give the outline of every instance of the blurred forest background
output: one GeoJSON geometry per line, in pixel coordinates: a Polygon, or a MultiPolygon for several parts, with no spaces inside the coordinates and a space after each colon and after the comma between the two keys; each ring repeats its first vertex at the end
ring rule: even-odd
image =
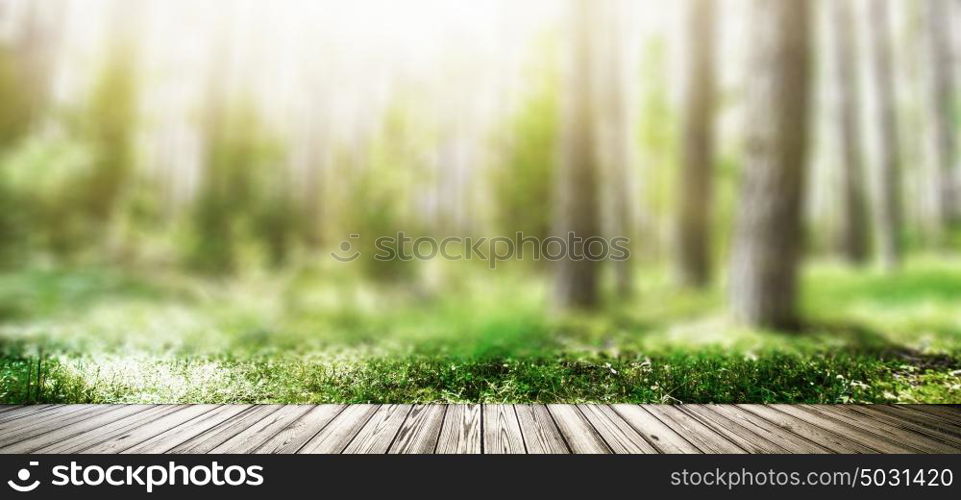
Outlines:
{"type": "Polygon", "coordinates": [[[961,403],[961,180],[958,154],[961,2],[954,0],[596,0],[379,1],[0,0],[0,402],[946,402],[961,403]],[[375,238],[402,232],[415,236],[629,236],[632,257],[624,262],[517,258],[490,269],[486,260],[383,261],[371,258],[375,238]],[[333,259],[344,240],[363,253],[355,262],[333,259]]]}

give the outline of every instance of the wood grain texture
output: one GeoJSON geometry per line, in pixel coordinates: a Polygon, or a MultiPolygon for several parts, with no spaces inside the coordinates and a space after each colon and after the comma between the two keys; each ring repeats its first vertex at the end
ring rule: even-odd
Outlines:
{"type": "Polygon", "coordinates": [[[688,441],[680,434],[642,407],[637,405],[618,404],[620,405],[612,405],[611,410],[615,412],[634,428],[657,452],[674,454],[689,453],[700,453],[699,449],[688,441]]]}
{"type": "Polygon", "coordinates": [[[42,414],[29,418],[16,426],[16,432],[5,432],[6,428],[0,428],[0,448],[18,442],[60,430],[73,424],[87,422],[101,414],[108,414],[122,408],[122,406],[104,405],[78,405],[78,408],[71,408],[61,412],[55,412],[51,415],[42,414]]]}
{"type": "Polygon", "coordinates": [[[199,454],[208,453],[217,446],[260,421],[279,409],[282,405],[255,405],[248,410],[232,418],[225,420],[208,431],[195,436],[172,448],[168,453],[183,454],[199,454]]]}
{"type": "Polygon", "coordinates": [[[861,426],[870,430],[890,442],[897,443],[910,443],[912,448],[928,453],[949,453],[952,449],[951,445],[927,438],[922,435],[903,428],[898,422],[893,425],[879,419],[866,419],[850,408],[824,405],[803,406],[820,412],[854,427],[861,426]]]}
{"type": "Polygon", "coordinates": [[[548,405],[548,408],[565,440],[574,454],[604,454],[611,453],[611,450],[587,419],[575,405],[548,405]]]}
{"type": "Polygon", "coordinates": [[[102,431],[103,427],[109,424],[146,410],[150,406],[138,405],[120,405],[116,406],[106,406],[107,411],[102,411],[88,418],[76,422],[66,423],[45,429],[46,432],[36,434],[13,432],[6,434],[4,438],[22,438],[0,447],[0,451],[4,453],[27,453],[89,433],[96,431],[102,431]]]}
{"type": "Polygon", "coordinates": [[[148,423],[180,409],[182,405],[151,405],[144,410],[114,421],[104,422],[93,431],[82,433],[65,440],[57,441],[33,451],[31,453],[78,453],[87,448],[96,444],[107,441],[128,430],[148,423]]]}
{"type": "Polygon", "coordinates": [[[185,405],[175,411],[135,427],[126,429],[123,433],[118,433],[110,439],[78,451],[83,453],[100,454],[108,454],[119,453],[156,435],[172,427],[181,425],[215,409],[217,405],[185,405]]]}
{"type": "Polygon", "coordinates": [[[823,446],[837,453],[852,454],[869,454],[878,453],[878,451],[848,438],[841,434],[834,433],[811,424],[788,414],[780,412],[765,405],[738,405],[738,407],[761,417],[784,430],[806,438],[823,446]]]}
{"type": "Polygon", "coordinates": [[[357,433],[343,452],[347,454],[382,454],[388,451],[394,439],[411,410],[413,405],[405,404],[385,405],[378,407],[376,411],[361,430],[357,433]]]}
{"type": "Polygon", "coordinates": [[[514,405],[525,444],[527,453],[532,454],[568,454],[570,451],[547,408],[541,405],[514,405]]]}
{"type": "Polygon", "coordinates": [[[706,410],[720,415],[730,421],[742,426],[757,435],[786,449],[791,453],[818,454],[831,453],[831,450],[794,433],[784,429],[754,414],[726,405],[704,405],[706,410]]]}
{"type": "Polygon", "coordinates": [[[684,405],[681,410],[699,421],[727,439],[737,444],[737,446],[751,453],[787,453],[788,451],[785,447],[770,441],[746,428],[715,413],[708,411],[699,405],[684,405]]]}
{"type": "Polygon", "coordinates": [[[311,453],[326,454],[341,453],[370,418],[377,411],[378,405],[362,404],[364,405],[350,405],[319,432],[309,440],[296,453],[311,453]]]}
{"type": "Polygon", "coordinates": [[[636,429],[608,405],[578,405],[577,407],[614,454],[655,454],[660,452],[640,434],[636,429]]]}
{"type": "Polygon", "coordinates": [[[1,424],[44,412],[59,408],[66,410],[71,407],[78,406],[87,406],[85,405],[61,405],[45,404],[43,405],[29,405],[17,406],[4,414],[0,414],[0,424],[1,424]]]}
{"type": "Polygon", "coordinates": [[[535,405],[358,405],[45,405],[0,407],[0,453],[382,453],[405,454],[452,453],[562,454],[579,453],[961,453],[961,410],[946,405],[631,405],[627,404],[535,405]]]}
{"type": "Polygon", "coordinates": [[[292,423],[309,411],[310,407],[302,405],[290,405],[280,407],[277,411],[273,412],[253,425],[243,430],[210,450],[210,453],[237,454],[244,454],[251,453],[292,423]]]}
{"type": "Polygon", "coordinates": [[[209,412],[202,415],[186,424],[173,427],[123,451],[124,454],[152,453],[166,453],[188,440],[209,432],[226,421],[251,410],[255,407],[247,405],[222,405],[209,412]]]}
{"type": "Polygon", "coordinates": [[[289,454],[295,453],[304,446],[306,442],[316,435],[340,413],[344,410],[345,405],[319,405],[312,408],[306,413],[259,446],[254,453],[266,453],[289,454]]]}
{"type": "Polygon", "coordinates": [[[666,405],[645,405],[644,409],[656,417],[662,422],[683,436],[701,451],[705,453],[743,454],[749,452],[724,435],[713,430],[712,426],[707,425],[683,411],[679,407],[666,405]]]}
{"type": "Polygon", "coordinates": [[[481,426],[482,416],[482,405],[451,405],[446,412],[435,452],[439,454],[482,454],[482,430],[481,426]]]}
{"type": "Polygon", "coordinates": [[[952,436],[961,440],[961,418],[957,419],[950,419],[935,413],[927,413],[908,407],[897,405],[873,405],[869,406],[857,407],[853,409],[871,416],[884,414],[901,421],[911,422],[926,428],[937,431],[939,435],[946,434],[952,436]]]}
{"type": "Polygon", "coordinates": [[[400,428],[389,450],[390,454],[432,454],[436,448],[447,407],[446,405],[414,405],[405,421],[400,428]]]}
{"type": "Polygon", "coordinates": [[[483,437],[483,454],[525,454],[526,450],[518,419],[513,405],[484,405],[482,417],[483,437]]]}
{"type": "Polygon", "coordinates": [[[778,404],[770,407],[798,418],[818,427],[828,430],[836,434],[842,435],[854,441],[883,453],[917,453],[921,451],[907,444],[901,444],[867,430],[866,422],[861,422],[866,425],[852,426],[817,411],[797,405],[782,405],[778,404]]]}

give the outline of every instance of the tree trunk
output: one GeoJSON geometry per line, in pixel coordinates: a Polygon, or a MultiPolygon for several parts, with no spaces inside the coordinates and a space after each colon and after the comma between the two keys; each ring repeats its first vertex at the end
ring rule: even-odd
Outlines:
{"type": "MultiPolygon", "coordinates": [[[[603,8],[605,33],[601,50],[605,83],[600,90],[603,94],[598,99],[603,105],[604,115],[600,120],[602,158],[606,176],[602,186],[610,193],[607,201],[608,217],[608,234],[612,237],[633,239],[633,207],[639,203],[632,191],[633,180],[632,172],[635,162],[636,135],[634,105],[632,97],[632,67],[630,63],[628,34],[629,30],[628,0],[608,0],[594,8],[603,8]]],[[[613,261],[616,292],[619,298],[629,298],[633,293],[633,261],[629,259],[613,261]]]]}
{"type": "Polygon", "coordinates": [[[902,213],[900,187],[900,156],[898,140],[894,85],[891,60],[889,7],[887,0],[875,0],[868,2],[870,34],[874,61],[873,67],[877,98],[878,115],[877,119],[879,138],[878,142],[879,178],[877,198],[875,212],[880,254],[883,266],[889,270],[896,268],[900,262],[902,250],[902,213]]]}
{"type": "Polygon", "coordinates": [[[711,271],[710,220],[713,185],[714,115],[714,60],[712,52],[714,47],[714,0],[689,0],[686,20],[688,45],[684,87],[681,162],[681,172],[678,181],[678,192],[679,205],[677,226],[678,250],[678,276],[682,286],[703,287],[709,282],[711,271]]]}
{"type": "Polygon", "coordinates": [[[747,87],[746,146],[731,268],[731,306],[733,314],[739,321],[752,326],[780,328],[792,327],[796,324],[795,303],[799,257],[802,245],[801,204],[805,179],[809,78],[808,1],[754,0],[752,4],[753,20],[751,72],[747,87]]]}
{"type": "MultiPolygon", "coordinates": [[[[555,226],[555,235],[569,242],[573,240],[570,236],[585,240],[600,234],[597,194],[597,159],[594,117],[591,100],[593,82],[591,26],[588,21],[592,13],[590,0],[570,0],[570,46],[566,50],[569,64],[566,68],[561,139],[562,155],[558,178],[557,206],[555,226]]],[[[592,308],[598,302],[598,261],[584,257],[584,244],[572,245],[568,242],[566,255],[556,263],[555,300],[560,308],[592,308]]]]}
{"type": "Polygon", "coordinates": [[[861,134],[859,123],[859,85],[853,39],[854,19],[851,2],[847,1],[832,1],[833,11],[836,73],[839,99],[838,105],[841,134],[841,146],[843,157],[841,181],[842,211],[840,225],[840,243],[843,254],[852,263],[863,264],[869,256],[869,237],[866,187],[863,162],[861,134]]]}
{"type": "Polygon", "coordinates": [[[929,0],[925,3],[928,44],[930,97],[930,116],[929,121],[932,125],[932,149],[935,166],[936,195],[936,232],[938,239],[942,240],[948,227],[957,218],[957,209],[953,170],[956,157],[956,145],[953,127],[954,97],[954,84],[951,48],[951,6],[948,0],[929,0]]]}

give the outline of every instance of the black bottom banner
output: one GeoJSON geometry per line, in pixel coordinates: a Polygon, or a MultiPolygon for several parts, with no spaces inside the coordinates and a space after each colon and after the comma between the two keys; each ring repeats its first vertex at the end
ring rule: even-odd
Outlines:
{"type": "Polygon", "coordinates": [[[454,498],[469,492],[502,495],[593,495],[633,493],[638,495],[695,493],[702,496],[764,497],[790,491],[837,497],[857,492],[880,498],[922,494],[927,498],[961,498],[961,455],[677,455],[561,456],[425,455],[419,456],[365,455],[0,455],[0,498],[55,498],[88,492],[103,497],[189,498],[224,494],[236,498],[262,498],[266,495],[386,495],[411,494],[429,498],[454,498]]]}

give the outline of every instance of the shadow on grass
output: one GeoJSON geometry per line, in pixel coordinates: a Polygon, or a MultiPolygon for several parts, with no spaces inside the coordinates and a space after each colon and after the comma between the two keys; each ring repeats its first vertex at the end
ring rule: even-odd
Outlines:
{"type": "Polygon", "coordinates": [[[793,331],[782,334],[795,336],[800,335],[821,336],[827,333],[843,336],[849,345],[845,350],[852,354],[877,357],[879,360],[904,362],[922,370],[935,370],[956,369],[961,367],[961,361],[947,354],[942,353],[924,352],[893,341],[880,332],[860,324],[836,321],[807,321],[793,331]]]}

